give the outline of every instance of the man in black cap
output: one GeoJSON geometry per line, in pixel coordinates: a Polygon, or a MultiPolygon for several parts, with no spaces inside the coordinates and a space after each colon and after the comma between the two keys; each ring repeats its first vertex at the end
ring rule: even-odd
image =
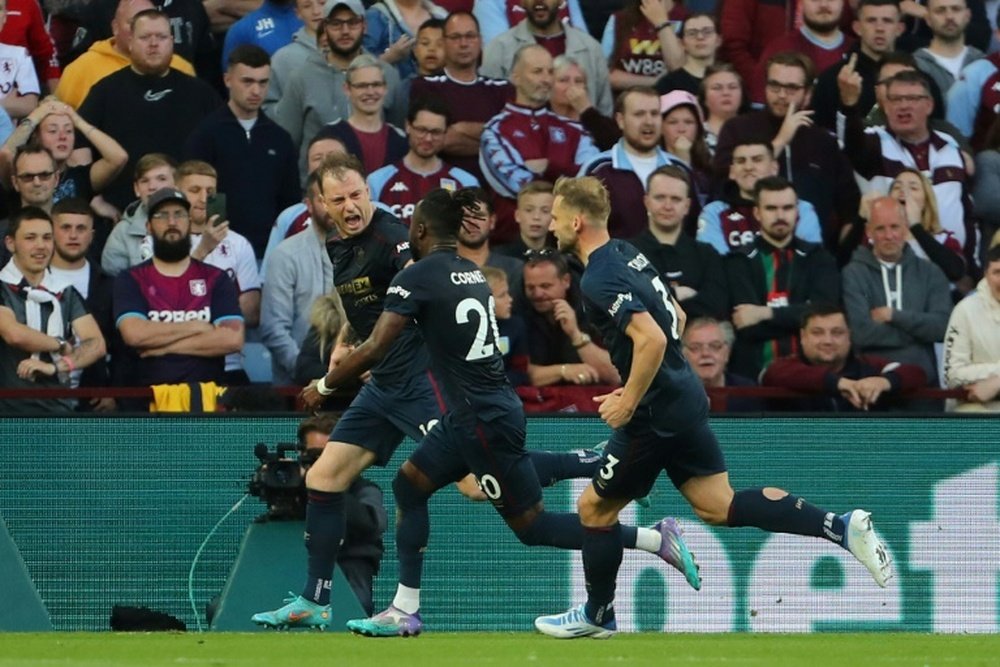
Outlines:
{"type": "Polygon", "coordinates": [[[115,320],[125,344],[139,355],[135,365],[134,384],[146,385],[193,382],[222,381],[225,354],[241,351],[244,340],[244,325],[235,285],[223,270],[190,258],[190,205],[184,195],[176,188],[162,188],[151,195],[147,203],[148,215],[147,230],[152,239],[154,257],[118,275],[113,298],[115,320]]]}

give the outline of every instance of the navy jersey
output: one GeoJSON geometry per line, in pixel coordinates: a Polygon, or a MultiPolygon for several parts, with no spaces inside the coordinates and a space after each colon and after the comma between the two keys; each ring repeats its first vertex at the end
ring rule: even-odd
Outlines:
{"type": "Polygon", "coordinates": [[[480,421],[488,421],[522,408],[520,401],[507,380],[501,353],[492,293],[483,274],[474,263],[455,254],[454,250],[442,250],[433,253],[397,275],[388,291],[385,304],[385,310],[415,319],[426,342],[434,375],[442,384],[447,404],[453,409],[471,408],[480,421]]]}
{"type": "MultiPolygon", "coordinates": [[[[327,241],[327,250],[333,266],[334,285],[342,300],[347,318],[355,333],[363,340],[369,337],[385,303],[386,291],[396,275],[411,259],[407,229],[394,216],[377,208],[372,221],[362,233],[346,239],[337,237],[327,241]]],[[[372,377],[385,387],[406,382],[413,374],[425,372],[427,365],[427,357],[419,331],[415,324],[410,324],[396,340],[386,356],[372,370],[372,377]]]]}
{"type": "Polygon", "coordinates": [[[624,382],[628,379],[632,364],[633,342],[625,333],[634,313],[648,312],[667,336],[667,347],[658,373],[639,405],[656,405],[653,416],[655,421],[675,425],[679,422],[694,422],[707,417],[708,405],[702,384],[688,364],[682,352],[675,309],[670,299],[669,289],[647,258],[628,242],[613,239],[592,253],[581,281],[581,286],[585,307],[601,334],[612,359],[624,382]]]}

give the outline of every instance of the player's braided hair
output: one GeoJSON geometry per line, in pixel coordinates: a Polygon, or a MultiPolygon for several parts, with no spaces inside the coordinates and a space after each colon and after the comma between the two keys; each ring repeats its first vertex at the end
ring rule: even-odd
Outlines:
{"type": "Polygon", "coordinates": [[[477,194],[471,189],[463,189],[455,191],[438,188],[427,194],[419,203],[414,213],[413,224],[423,224],[433,236],[443,240],[452,239],[457,239],[460,230],[464,225],[466,215],[478,215],[480,200],[477,194]]]}

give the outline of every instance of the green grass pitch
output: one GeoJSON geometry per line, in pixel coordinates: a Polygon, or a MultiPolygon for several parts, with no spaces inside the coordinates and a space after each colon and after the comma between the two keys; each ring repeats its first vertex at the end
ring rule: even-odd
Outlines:
{"type": "Polygon", "coordinates": [[[279,667],[285,665],[299,667],[379,667],[518,666],[545,667],[715,665],[789,667],[953,666],[972,667],[1000,665],[1000,635],[852,634],[764,635],[621,634],[610,640],[556,640],[529,633],[433,633],[412,639],[369,639],[338,633],[238,633],[137,634],[81,633],[0,634],[0,667],[279,667]]]}

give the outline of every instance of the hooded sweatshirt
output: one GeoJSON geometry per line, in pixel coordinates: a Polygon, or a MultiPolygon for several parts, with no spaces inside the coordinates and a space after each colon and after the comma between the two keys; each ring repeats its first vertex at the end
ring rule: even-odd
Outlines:
{"type": "MultiPolygon", "coordinates": [[[[1000,303],[993,295],[986,280],[982,279],[974,292],[956,305],[948,322],[944,348],[944,367],[945,383],[948,388],[957,388],[986,379],[992,375],[1000,374],[1000,303]]],[[[984,403],[960,401],[955,409],[959,411],[987,411],[1000,412],[1000,399],[984,403]]]]}
{"type": "Polygon", "coordinates": [[[266,99],[264,103],[264,110],[269,111],[282,96],[282,86],[287,84],[294,72],[302,66],[311,54],[322,54],[317,42],[315,33],[310,31],[307,26],[303,26],[293,34],[291,42],[277,50],[271,58],[271,64],[270,79],[266,99]]]}
{"type": "Polygon", "coordinates": [[[939,384],[934,344],[943,340],[952,306],[949,284],[942,271],[929,261],[918,258],[909,246],[904,246],[901,260],[894,264],[880,262],[869,247],[858,247],[843,272],[843,297],[854,344],[861,353],[878,355],[893,361],[918,365],[924,370],[932,387],[939,384]],[[892,321],[885,323],[873,321],[870,310],[888,305],[893,308],[892,321]]]}

